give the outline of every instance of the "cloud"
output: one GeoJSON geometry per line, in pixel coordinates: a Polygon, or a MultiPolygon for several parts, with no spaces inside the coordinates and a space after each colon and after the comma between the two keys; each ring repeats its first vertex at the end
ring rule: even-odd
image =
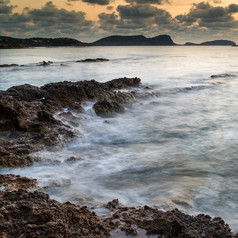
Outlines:
{"type": "Polygon", "coordinates": [[[67,0],[67,3],[76,2],[76,1],[80,1],[93,5],[108,5],[114,0],[67,0]]]}
{"type": "Polygon", "coordinates": [[[120,5],[117,7],[117,11],[118,11],[121,18],[126,19],[133,19],[144,18],[148,18],[155,17],[158,13],[159,9],[155,7],[148,5],[120,5]]]}
{"type": "Polygon", "coordinates": [[[126,0],[127,3],[136,4],[156,4],[160,5],[164,3],[165,2],[170,2],[167,0],[126,0]]]}
{"type": "Polygon", "coordinates": [[[230,4],[227,9],[229,13],[238,13],[238,5],[236,4],[230,4]]]}
{"type": "Polygon", "coordinates": [[[89,4],[93,4],[96,5],[94,4],[101,5],[109,5],[111,2],[111,0],[82,0],[82,1],[87,3],[89,4]]]}
{"type": "Polygon", "coordinates": [[[10,0],[0,0],[0,5],[1,3],[0,8],[0,14],[8,14],[12,13],[12,9],[16,8],[18,6],[8,5],[10,2],[10,0]]]}
{"type": "Polygon", "coordinates": [[[211,5],[207,2],[201,2],[197,4],[193,4],[193,6],[190,10],[188,14],[178,15],[176,18],[179,22],[183,24],[188,26],[192,26],[196,24],[200,27],[204,27],[214,29],[225,28],[223,29],[228,30],[228,28],[234,28],[238,26],[238,22],[233,16],[233,14],[238,12],[238,5],[234,4],[232,4],[227,7],[220,7],[222,6],[215,7],[211,5]]]}
{"type": "Polygon", "coordinates": [[[84,12],[80,11],[68,11],[64,9],[60,9],[55,6],[52,2],[48,2],[40,9],[32,9],[26,8],[20,13],[15,13],[9,12],[8,14],[0,15],[0,35],[11,35],[19,37],[33,36],[50,37],[61,37],[65,36],[70,37],[75,37],[79,38],[81,35],[88,34],[93,27],[94,23],[92,21],[86,20],[84,12]]]}
{"type": "Polygon", "coordinates": [[[99,19],[100,28],[105,31],[109,31],[114,34],[145,34],[153,35],[160,31],[161,32],[166,29],[172,29],[174,21],[171,15],[166,11],[152,6],[146,5],[119,5],[117,8],[118,15],[116,12],[110,13],[112,14],[106,13],[102,13],[98,15],[99,19]]]}
{"type": "Polygon", "coordinates": [[[9,4],[10,2],[10,0],[0,0],[0,4],[9,4]]]}
{"type": "Polygon", "coordinates": [[[113,6],[108,6],[107,9],[108,10],[110,11],[113,10],[113,6]]]}

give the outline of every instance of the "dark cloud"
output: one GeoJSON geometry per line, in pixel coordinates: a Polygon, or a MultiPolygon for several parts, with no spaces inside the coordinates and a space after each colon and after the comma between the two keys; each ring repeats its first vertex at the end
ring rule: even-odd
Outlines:
{"type": "Polygon", "coordinates": [[[192,25],[196,24],[201,27],[212,28],[216,29],[221,28],[232,28],[237,27],[238,23],[238,22],[233,16],[233,14],[238,12],[238,5],[234,4],[232,4],[227,7],[215,7],[211,5],[207,2],[202,2],[197,4],[193,4],[193,6],[190,10],[188,14],[180,15],[179,15],[175,18],[181,23],[188,26],[192,26],[192,25]]]}
{"type": "Polygon", "coordinates": [[[166,28],[167,29],[173,28],[174,21],[170,14],[166,11],[152,6],[146,5],[125,5],[123,6],[121,5],[117,7],[118,15],[114,12],[111,14],[106,13],[102,13],[98,15],[99,19],[100,28],[106,31],[110,31],[114,34],[151,34],[151,33],[155,34],[155,32],[162,31],[166,28]]]}
{"type": "Polygon", "coordinates": [[[158,8],[148,5],[120,5],[117,7],[117,11],[118,11],[121,18],[126,19],[131,19],[146,18],[150,18],[155,17],[158,13],[158,8]]]}
{"type": "Polygon", "coordinates": [[[61,36],[74,37],[79,38],[80,36],[89,33],[93,26],[93,22],[85,19],[85,13],[81,11],[68,11],[64,9],[58,9],[52,2],[48,2],[40,9],[33,9],[25,8],[20,15],[20,13],[11,13],[3,15],[4,14],[0,15],[0,35],[11,35],[20,37],[29,36],[54,37],[63,37],[61,36]]]}
{"type": "Polygon", "coordinates": [[[113,6],[108,6],[107,9],[108,10],[110,11],[113,10],[113,6]]]}
{"type": "Polygon", "coordinates": [[[136,4],[156,4],[160,5],[164,3],[164,2],[168,2],[168,0],[126,0],[127,3],[136,4]]]}
{"type": "Polygon", "coordinates": [[[67,0],[68,3],[72,2],[81,1],[82,1],[89,4],[96,5],[108,5],[114,0],[67,0]]]}
{"type": "Polygon", "coordinates": [[[98,15],[99,19],[99,23],[101,28],[108,31],[112,30],[114,28],[118,27],[120,23],[119,17],[114,13],[116,12],[111,13],[113,14],[101,13],[98,15]]]}
{"type": "Polygon", "coordinates": [[[10,0],[0,0],[0,14],[8,14],[12,13],[12,9],[13,9],[18,6],[8,5],[10,2],[10,0]]]}
{"type": "Polygon", "coordinates": [[[94,4],[101,5],[109,5],[111,2],[111,0],[82,0],[82,1],[87,3],[89,4],[93,4],[96,5],[94,4]]]}
{"type": "Polygon", "coordinates": [[[236,4],[230,4],[228,7],[228,12],[231,13],[238,13],[238,5],[236,4]]]}
{"type": "Polygon", "coordinates": [[[9,4],[10,2],[10,0],[0,0],[0,4],[9,4]]]}

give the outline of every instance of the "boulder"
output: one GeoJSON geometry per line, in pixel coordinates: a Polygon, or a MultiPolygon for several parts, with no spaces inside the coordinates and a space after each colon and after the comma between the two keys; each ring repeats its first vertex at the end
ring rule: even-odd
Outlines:
{"type": "Polygon", "coordinates": [[[121,113],[125,112],[125,108],[121,105],[116,102],[111,102],[107,101],[103,100],[105,101],[100,101],[95,103],[93,107],[95,111],[95,112],[98,116],[105,117],[110,117],[114,115],[116,113],[121,113]]]}
{"type": "Polygon", "coordinates": [[[14,86],[10,88],[7,90],[8,94],[17,98],[18,99],[26,101],[30,101],[29,102],[34,100],[43,98],[44,97],[46,92],[38,87],[27,84],[23,84],[25,85],[14,86]]]}

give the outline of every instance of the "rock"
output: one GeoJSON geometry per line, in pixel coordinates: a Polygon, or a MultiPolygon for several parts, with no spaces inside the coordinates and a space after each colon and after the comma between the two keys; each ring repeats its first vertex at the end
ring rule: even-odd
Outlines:
{"type": "Polygon", "coordinates": [[[28,84],[12,87],[5,91],[0,91],[0,132],[4,135],[4,139],[0,143],[0,152],[2,155],[0,159],[0,166],[7,167],[27,166],[34,162],[34,157],[30,155],[31,153],[50,146],[63,145],[66,141],[71,139],[76,134],[75,127],[79,127],[79,119],[74,116],[71,112],[63,113],[58,115],[62,120],[60,121],[54,118],[54,114],[64,108],[67,108],[77,113],[84,111],[82,105],[86,101],[91,100],[96,101],[94,108],[98,116],[106,117],[111,116],[124,112],[125,110],[122,104],[132,102],[133,97],[130,92],[124,92],[114,91],[121,88],[138,86],[141,80],[137,78],[122,78],[110,81],[106,83],[100,83],[93,80],[89,81],[69,82],[62,82],[47,84],[41,87],[36,87],[28,84]]]}
{"type": "Polygon", "coordinates": [[[117,199],[115,199],[109,202],[108,203],[105,207],[110,210],[114,210],[119,208],[119,200],[117,199]]]}
{"type": "Polygon", "coordinates": [[[145,206],[144,208],[122,208],[116,211],[116,213],[112,216],[116,219],[119,218],[122,224],[121,227],[127,234],[134,230],[135,225],[138,227],[147,231],[147,235],[155,235],[161,237],[169,237],[173,238],[177,237],[200,238],[200,237],[213,238],[217,237],[222,238],[231,238],[236,236],[232,233],[228,225],[220,218],[216,218],[212,219],[210,216],[201,214],[197,216],[191,216],[183,213],[177,209],[170,211],[165,212],[145,206]]]}
{"type": "Polygon", "coordinates": [[[94,107],[95,112],[98,116],[105,117],[110,117],[112,116],[116,113],[121,113],[125,112],[125,108],[116,102],[110,102],[103,100],[105,101],[100,101],[94,104],[93,109],[94,107]]]}
{"type": "Polygon", "coordinates": [[[87,94],[86,94],[84,89],[81,84],[77,83],[69,82],[65,81],[63,82],[47,84],[40,88],[45,91],[46,91],[45,102],[46,103],[47,102],[52,105],[57,107],[59,109],[63,107],[66,107],[75,103],[75,102],[79,102],[81,103],[88,100],[87,94]]]}
{"type": "Polygon", "coordinates": [[[90,212],[87,208],[74,205],[68,202],[63,204],[53,200],[50,200],[48,195],[40,192],[34,192],[32,193],[21,190],[14,192],[8,192],[4,193],[0,201],[0,236],[4,233],[8,238],[23,237],[30,238],[46,237],[59,238],[68,237],[74,238],[78,237],[83,238],[95,238],[110,237],[110,231],[116,226],[111,218],[103,219],[97,216],[94,212],[90,212]]]}
{"type": "Polygon", "coordinates": [[[17,64],[4,64],[0,65],[0,67],[15,67],[20,65],[17,64]]]}
{"type": "Polygon", "coordinates": [[[50,66],[48,65],[53,64],[53,62],[51,61],[45,62],[47,61],[44,61],[40,62],[41,63],[37,66],[50,66]]]}
{"type": "Polygon", "coordinates": [[[124,103],[128,102],[130,103],[134,101],[135,95],[133,92],[121,92],[119,91],[115,93],[115,100],[119,103],[124,103]]]}
{"type": "Polygon", "coordinates": [[[34,86],[27,84],[23,84],[25,85],[15,86],[14,86],[10,88],[7,90],[8,94],[17,98],[21,100],[24,100],[29,102],[34,100],[43,98],[45,95],[45,91],[35,86],[34,86]]]}
{"type": "Polygon", "coordinates": [[[76,162],[82,160],[82,158],[78,157],[77,158],[73,156],[68,158],[67,158],[65,162],[66,163],[71,164],[76,162]]]}
{"type": "Polygon", "coordinates": [[[53,115],[46,111],[42,110],[43,111],[38,111],[37,114],[37,120],[43,122],[55,124],[56,125],[61,123],[53,117],[53,115]]]}
{"type": "MultiPolygon", "coordinates": [[[[54,238],[67,237],[72,238],[76,237],[89,238],[97,238],[118,237],[117,234],[122,235],[119,237],[129,237],[139,234],[142,230],[145,231],[142,237],[150,237],[150,235],[161,237],[174,238],[178,237],[199,238],[203,237],[210,238],[235,238],[238,236],[233,234],[230,229],[221,218],[211,218],[210,216],[201,214],[197,216],[191,216],[183,213],[177,209],[165,212],[146,206],[142,208],[126,207],[118,208],[112,217],[104,218],[97,216],[94,212],[90,212],[87,208],[72,204],[70,202],[60,203],[50,199],[48,195],[37,191],[32,192],[20,190],[8,192],[5,191],[1,192],[0,207],[0,235],[11,238],[20,237],[50,237],[54,238]],[[112,232],[116,230],[123,230],[125,234],[112,232]]],[[[108,203],[110,208],[117,207],[118,203],[117,199],[108,203]]],[[[11,174],[9,179],[6,177],[1,180],[2,176],[0,178],[0,182],[7,180],[12,181],[11,174]]],[[[13,181],[18,178],[13,176],[13,181]]]]}
{"type": "Polygon", "coordinates": [[[36,179],[33,179],[25,177],[19,177],[21,176],[11,174],[3,175],[0,174],[0,187],[2,186],[4,187],[4,191],[15,191],[21,189],[30,189],[32,192],[32,190],[37,189],[36,182],[37,182],[36,179]]]}
{"type": "Polygon", "coordinates": [[[93,62],[102,62],[109,61],[109,59],[101,58],[91,59],[87,58],[89,59],[79,60],[75,62],[80,62],[87,63],[90,62],[88,63],[93,62]]]}
{"type": "Polygon", "coordinates": [[[235,77],[235,75],[224,73],[226,74],[223,74],[211,75],[211,78],[222,78],[231,77],[235,77]]]}
{"type": "Polygon", "coordinates": [[[76,102],[77,103],[72,104],[74,105],[69,105],[68,109],[69,107],[69,111],[70,110],[76,113],[83,113],[84,111],[84,110],[81,104],[76,102]]]}
{"type": "Polygon", "coordinates": [[[136,77],[137,78],[129,78],[123,77],[125,78],[121,78],[112,80],[105,83],[104,82],[104,86],[105,88],[114,89],[119,89],[127,87],[138,87],[141,81],[140,79],[136,77]]]}

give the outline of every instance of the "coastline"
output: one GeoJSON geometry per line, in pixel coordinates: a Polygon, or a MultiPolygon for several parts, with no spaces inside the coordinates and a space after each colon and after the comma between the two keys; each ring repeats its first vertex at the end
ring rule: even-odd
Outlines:
{"type": "MultiPolygon", "coordinates": [[[[69,202],[62,204],[50,199],[48,195],[40,192],[35,180],[11,175],[0,175],[0,185],[2,189],[0,195],[1,227],[3,237],[16,237],[15,235],[27,237],[121,237],[132,235],[162,235],[166,237],[217,237],[238,237],[238,234],[234,235],[221,218],[212,218],[207,215],[189,216],[177,210],[165,212],[145,206],[140,208],[121,207],[118,200],[113,200],[104,206],[113,214],[106,218],[99,217],[94,212],[90,212],[88,208],[74,205],[69,202]]],[[[5,91],[0,91],[0,111],[1,115],[0,129],[4,136],[0,141],[1,167],[14,167],[29,166],[38,159],[31,156],[31,152],[42,150],[42,148],[57,145],[62,145],[67,141],[77,136],[70,126],[54,118],[54,114],[64,108],[69,108],[78,112],[82,111],[82,103],[90,100],[95,102],[94,107],[96,114],[106,119],[118,113],[124,113],[124,104],[132,104],[138,96],[135,87],[143,87],[139,78],[118,78],[101,84],[95,81],[65,82],[53,83],[38,87],[27,85],[15,86],[5,91]]],[[[63,111],[60,116],[65,120],[73,122],[72,114],[63,111]]]]}

